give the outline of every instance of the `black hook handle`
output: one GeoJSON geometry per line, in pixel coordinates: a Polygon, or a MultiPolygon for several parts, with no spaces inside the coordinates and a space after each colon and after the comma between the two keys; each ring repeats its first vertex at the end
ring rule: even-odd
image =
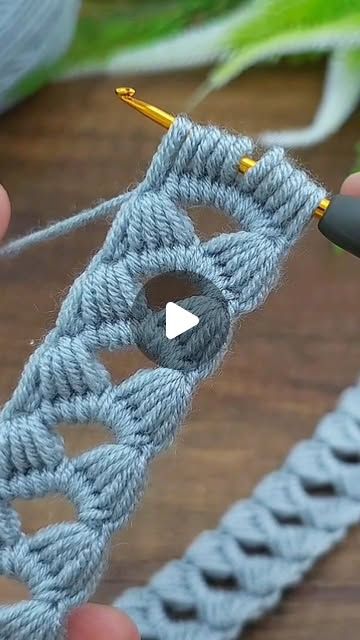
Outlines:
{"type": "Polygon", "coordinates": [[[360,198],[353,197],[339,194],[332,197],[325,214],[319,222],[318,227],[322,234],[333,243],[348,252],[360,258],[360,198]]]}

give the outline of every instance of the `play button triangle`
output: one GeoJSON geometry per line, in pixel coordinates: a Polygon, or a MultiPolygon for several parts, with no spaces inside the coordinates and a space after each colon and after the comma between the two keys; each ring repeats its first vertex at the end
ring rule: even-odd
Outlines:
{"type": "Polygon", "coordinates": [[[192,313],[184,309],[180,306],[172,302],[168,302],[166,305],[166,337],[171,340],[198,325],[199,321],[199,317],[192,313]]]}

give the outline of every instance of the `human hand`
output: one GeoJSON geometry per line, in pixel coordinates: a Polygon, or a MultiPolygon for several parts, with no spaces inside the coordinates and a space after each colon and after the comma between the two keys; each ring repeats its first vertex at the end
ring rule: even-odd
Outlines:
{"type": "Polygon", "coordinates": [[[343,183],[341,189],[341,194],[356,197],[360,197],[360,172],[350,175],[343,183]]]}
{"type": "Polygon", "coordinates": [[[9,223],[10,217],[10,210],[11,210],[9,198],[7,193],[4,188],[0,184],[0,240],[2,239],[6,232],[9,223]]]}
{"type": "MultiPolygon", "coordinates": [[[[88,604],[72,612],[69,618],[68,625],[68,636],[69,640],[139,640],[140,637],[134,625],[126,615],[117,610],[107,606],[88,604]]],[[[10,203],[6,191],[0,186],[0,241],[6,232],[10,217],[10,203]]],[[[342,194],[360,197],[360,173],[356,173],[348,177],[344,182],[341,189],[342,194]]]]}
{"type": "Polygon", "coordinates": [[[135,626],[127,616],[114,608],[108,606],[88,604],[72,612],[69,619],[68,626],[68,640],[140,640],[139,634],[135,626]]]}

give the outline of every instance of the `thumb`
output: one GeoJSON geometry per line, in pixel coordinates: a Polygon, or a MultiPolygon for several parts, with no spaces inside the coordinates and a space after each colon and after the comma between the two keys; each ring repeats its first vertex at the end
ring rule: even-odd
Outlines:
{"type": "Polygon", "coordinates": [[[356,197],[360,197],[360,171],[347,177],[343,184],[341,188],[341,194],[356,197]]]}
{"type": "Polygon", "coordinates": [[[76,610],[71,614],[68,624],[68,640],[139,640],[140,638],[135,626],[127,616],[119,611],[110,607],[101,605],[89,604],[76,610]]]}
{"type": "Polygon", "coordinates": [[[0,184],[0,241],[3,237],[7,229],[9,223],[10,217],[10,213],[11,209],[8,195],[4,188],[0,184]]]}

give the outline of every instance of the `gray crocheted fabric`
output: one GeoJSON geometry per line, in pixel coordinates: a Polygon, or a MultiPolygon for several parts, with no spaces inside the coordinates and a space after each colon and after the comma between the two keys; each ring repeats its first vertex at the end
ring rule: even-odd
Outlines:
{"type": "Polygon", "coordinates": [[[144,640],[238,640],[247,624],[260,618],[279,603],[284,590],[299,583],[316,561],[344,538],[349,527],[360,522],[360,390],[358,386],[344,391],[335,411],[321,420],[312,439],[302,442],[295,447],[281,469],[267,476],[258,486],[251,497],[234,505],[225,515],[215,530],[202,533],[189,548],[182,559],[169,563],[153,577],[148,586],[129,590],[114,603],[127,613],[136,622],[144,640]]]}
{"type": "MultiPolygon", "coordinates": [[[[269,150],[244,177],[237,171],[240,157],[253,155],[253,142],[211,127],[197,126],[181,116],[165,136],[143,182],[124,198],[104,245],[72,287],[60,311],[56,325],[30,359],[14,393],[0,415],[0,574],[21,579],[31,590],[32,600],[0,609],[0,640],[57,640],[62,637],[67,613],[91,597],[101,575],[111,535],[126,523],[144,489],[149,462],[170,445],[188,409],[198,384],[218,366],[227,348],[223,347],[209,362],[199,358],[206,345],[184,342],[184,361],[192,358],[193,367],[185,370],[160,367],[141,371],[117,386],[97,356],[99,350],[120,350],[139,342],[139,321],[132,317],[132,307],[145,278],[171,271],[194,272],[214,283],[226,302],[231,326],[239,316],[259,307],[277,281],[282,261],[304,229],[325,192],[288,161],[280,149],[269,150]],[[12,500],[36,498],[51,494],[63,494],[76,506],[77,522],[52,526],[25,536],[12,500]],[[56,426],[62,423],[88,423],[101,422],[115,435],[116,444],[101,447],[69,460],[56,426]],[[199,204],[216,207],[237,221],[242,230],[201,242],[184,208],[199,204]]],[[[328,430],[335,417],[325,419],[315,440],[299,447],[281,471],[263,482],[251,500],[236,507],[227,515],[217,531],[204,534],[179,562],[171,564],[155,577],[148,588],[128,593],[121,603],[139,622],[144,639],[191,639],[222,640],[235,637],[246,621],[255,618],[277,602],[283,588],[297,581],[314,560],[342,536],[346,527],[360,515],[356,500],[360,483],[354,483],[358,468],[337,457],[359,450],[358,426],[350,410],[352,391],[340,413],[341,428],[328,430]],[[329,499],[313,498],[306,489],[330,482],[337,495],[329,499]],[[232,577],[234,589],[224,591],[215,581],[232,577]],[[193,614],[193,619],[175,621],[170,611],[193,614]]],[[[212,322],[207,341],[216,339],[217,321],[212,322]]],[[[141,326],[154,322],[154,316],[144,314],[141,326]]]]}

